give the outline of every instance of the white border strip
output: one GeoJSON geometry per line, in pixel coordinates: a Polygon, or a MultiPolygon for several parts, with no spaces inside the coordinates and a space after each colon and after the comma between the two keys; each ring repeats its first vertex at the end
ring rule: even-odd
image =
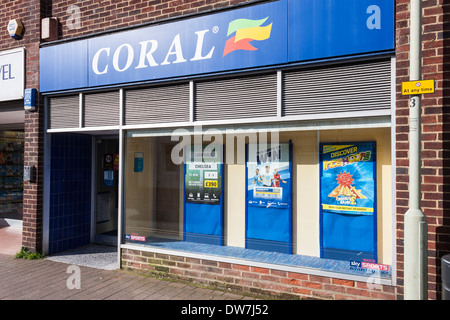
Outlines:
{"type": "MultiPolygon", "coordinates": [[[[319,116],[315,115],[309,115],[282,117],[267,117],[248,119],[222,120],[218,121],[188,122],[157,123],[146,125],[126,125],[121,128],[127,130],[153,129],[168,128],[187,128],[195,126],[221,126],[241,124],[241,125],[252,124],[270,123],[272,126],[275,122],[279,124],[290,122],[306,121],[300,125],[298,122],[297,126],[309,129],[307,124],[314,123],[318,123],[322,121],[328,121],[335,122],[350,119],[350,121],[357,121],[361,118],[390,117],[392,112],[390,109],[381,109],[383,110],[369,111],[337,113],[333,113],[319,116]]],[[[118,130],[121,126],[107,126],[103,127],[64,128],[52,129],[47,129],[47,133],[72,132],[80,132],[99,131],[118,130]]],[[[391,126],[391,121],[385,119],[381,126],[386,127],[391,126]]],[[[372,122],[377,122],[376,120],[372,120],[372,122]]]]}
{"type": "Polygon", "coordinates": [[[283,103],[282,99],[283,95],[283,72],[280,70],[278,70],[277,73],[277,117],[280,118],[282,117],[282,111],[283,103]]]}
{"type": "MultiPolygon", "coordinates": [[[[51,175],[51,137],[48,133],[44,132],[43,136],[44,142],[44,152],[43,193],[43,214],[42,221],[43,219],[42,242],[42,248],[44,253],[49,253],[50,231],[50,197],[51,175]]],[[[44,99],[44,128],[47,128],[48,123],[49,111],[48,105],[49,105],[47,96],[44,99]]]]}
{"type": "Polygon", "coordinates": [[[120,269],[121,265],[121,250],[123,229],[123,225],[122,220],[125,219],[125,212],[123,203],[125,198],[124,193],[124,166],[125,148],[124,133],[122,129],[120,129],[119,134],[119,154],[118,191],[118,212],[117,233],[118,231],[117,238],[117,257],[118,261],[117,262],[120,269]]]}
{"type": "MultiPolygon", "coordinates": [[[[315,121],[300,125],[298,123],[286,124],[277,123],[267,124],[261,124],[258,126],[221,126],[217,128],[211,128],[205,127],[201,130],[207,130],[210,135],[228,133],[233,134],[247,134],[253,132],[269,132],[277,129],[279,132],[300,131],[330,130],[343,129],[380,128],[388,128],[391,126],[391,122],[390,118],[376,120],[375,122],[373,118],[366,121],[363,119],[359,119],[360,121],[347,122],[343,123],[329,121],[325,123],[315,121]]],[[[127,130],[127,137],[171,136],[175,128],[170,128],[151,129],[143,130],[127,130]]],[[[198,134],[204,132],[199,130],[200,127],[186,128],[183,132],[177,132],[177,136],[190,135],[198,134]]]]}
{"type": "Polygon", "coordinates": [[[397,229],[396,208],[396,60],[394,56],[391,59],[391,124],[391,166],[392,186],[391,184],[392,192],[392,204],[391,202],[392,210],[392,253],[392,281],[395,286],[397,282],[397,270],[396,239],[397,229]]]}
{"type": "Polygon", "coordinates": [[[195,112],[195,82],[191,80],[189,83],[189,122],[192,123],[194,122],[195,112]]]}
{"type": "Polygon", "coordinates": [[[84,106],[83,102],[84,98],[83,93],[80,93],[79,96],[79,127],[80,129],[83,128],[83,122],[84,106]]]}
{"type": "Polygon", "coordinates": [[[25,75],[27,74],[26,67],[26,61],[25,63],[26,57],[26,51],[25,47],[18,47],[20,48],[15,48],[8,50],[0,51],[0,56],[2,56],[11,54],[20,53],[21,55],[21,64],[20,64],[22,68],[23,74],[21,74],[22,80],[20,86],[21,84],[21,89],[22,93],[20,97],[15,97],[17,98],[9,100],[11,99],[3,100],[5,99],[0,99],[0,102],[7,102],[13,100],[19,100],[24,98],[24,93],[26,81],[27,76],[25,75]]]}
{"type": "Polygon", "coordinates": [[[119,90],[119,127],[122,127],[124,123],[124,114],[125,110],[124,106],[125,96],[124,90],[122,88],[120,89],[119,90]]]}

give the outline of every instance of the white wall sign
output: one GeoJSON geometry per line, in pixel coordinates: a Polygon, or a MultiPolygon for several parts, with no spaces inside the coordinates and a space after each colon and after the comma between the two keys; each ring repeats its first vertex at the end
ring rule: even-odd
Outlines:
{"type": "Polygon", "coordinates": [[[23,99],[24,95],[24,48],[19,48],[6,51],[0,51],[0,101],[23,99]]]}

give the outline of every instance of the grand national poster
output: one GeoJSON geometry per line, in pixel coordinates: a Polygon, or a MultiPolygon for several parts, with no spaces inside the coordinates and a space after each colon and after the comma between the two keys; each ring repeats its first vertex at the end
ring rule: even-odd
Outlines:
{"type": "Polygon", "coordinates": [[[320,195],[321,225],[321,247],[322,257],[327,258],[347,260],[355,259],[359,260],[364,259],[374,263],[376,259],[376,142],[358,142],[356,143],[321,143],[320,148],[320,195]]]}

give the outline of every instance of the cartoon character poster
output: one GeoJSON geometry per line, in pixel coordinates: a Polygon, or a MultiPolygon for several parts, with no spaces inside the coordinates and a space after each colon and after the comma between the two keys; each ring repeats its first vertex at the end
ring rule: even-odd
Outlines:
{"type": "Polygon", "coordinates": [[[375,143],[358,143],[356,144],[329,145],[323,144],[321,148],[322,152],[321,157],[321,200],[322,210],[351,214],[373,215],[375,202],[375,173],[376,169],[375,156],[375,143]]]}
{"type": "Polygon", "coordinates": [[[376,142],[359,142],[357,143],[321,143],[320,148],[320,194],[322,246],[323,258],[351,259],[355,256],[365,257],[372,263],[376,258],[376,142]]]}

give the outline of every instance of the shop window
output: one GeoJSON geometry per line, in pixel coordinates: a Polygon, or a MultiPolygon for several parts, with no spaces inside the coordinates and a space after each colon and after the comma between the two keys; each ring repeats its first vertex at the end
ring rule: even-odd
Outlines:
{"type": "Polygon", "coordinates": [[[375,269],[383,271],[382,277],[390,278],[392,261],[392,189],[390,128],[385,128],[368,129],[307,131],[282,131],[277,133],[277,140],[257,132],[230,139],[223,130],[213,139],[200,140],[196,145],[194,136],[189,136],[187,147],[181,149],[179,141],[168,136],[130,135],[126,140],[125,182],[125,243],[144,245],[172,250],[236,258],[287,266],[294,266],[367,276],[375,269]],[[200,161],[191,155],[200,156],[200,161]],[[180,156],[177,161],[173,155],[180,156]]]}
{"type": "Polygon", "coordinates": [[[23,213],[23,175],[24,153],[24,131],[0,131],[0,218],[22,219],[23,213]]]}
{"type": "Polygon", "coordinates": [[[126,224],[125,231],[127,240],[147,243],[162,240],[182,240],[182,214],[183,202],[181,198],[182,182],[182,168],[171,161],[170,153],[174,145],[169,138],[160,138],[150,138],[128,139],[127,144],[125,201],[126,211],[126,224]]]}

